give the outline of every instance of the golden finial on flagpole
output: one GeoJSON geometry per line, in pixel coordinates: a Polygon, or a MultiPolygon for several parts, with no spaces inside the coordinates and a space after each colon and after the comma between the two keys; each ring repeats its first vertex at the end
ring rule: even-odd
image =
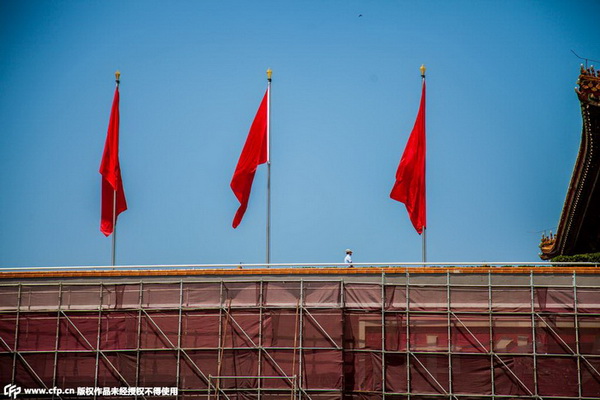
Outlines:
{"type": "Polygon", "coordinates": [[[120,75],[121,75],[119,70],[118,69],[115,73],[115,77],[117,85],[121,84],[120,83],[120,75]]]}
{"type": "Polygon", "coordinates": [[[268,81],[271,81],[272,75],[272,71],[269,67],[266,72],[268,81]]]}
{"type": "Polygon", "coordinates": [[[426,78],[425,77],[426,68],[424,64],[422,64],[420,68],[421,76],[422,78],[426,78]]]}

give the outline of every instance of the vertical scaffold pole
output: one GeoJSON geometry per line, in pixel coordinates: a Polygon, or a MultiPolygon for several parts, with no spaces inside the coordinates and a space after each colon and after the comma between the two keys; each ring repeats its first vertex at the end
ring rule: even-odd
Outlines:
{"type": "MultiPolygon", "coordinates": [[[[339,284],[340,282],[340,294],[339,301],[340,299],[341,321],[342,349],[342,360],[346,360],[345,353],[346,353],[346,349],[344,344],[346,343],[346,322],[345,303],[345,299],[344,290],[345,292],[344,280],[340,278],[339,284]]],[[[341,376],[342,384],[342,391],[345,390],[346,384],[346,374],[342,372],[342,378],[341,376]]]]}
{"type": "Polygon", "coordinates": [[[581,399],[582,395],[582,383],[581,364],[580,341],[579,322],[577,292],[577,287],[576,272],[573,272],[572,284],[573,286],[574,310],[574,316],[576,348],[577,358],[576,357],[577,366],[578,388],[578,395],[581,399]]]}
{"type": "Polygon", "coordinates": [[[176,379],[176,383],[178,390],[182,386],[180,382],[181,378],[180,375],[181,355],[182,349],[181,351],[182,327],[182,320],[183,298],[183,280],[180,280],[179,306],[178,315],[178,323],[177,346],[177,366],[176,379]]]}
{"type": "Polygon", "coordinates": [[[451,306],[450,273],[446,271],[446,284],[447,306],[447,336],[448,362],[449,370],[448,368],[449,384],[448,392],[452,397],[453,389],[453,380],[452,357],[452,344],[451,337],[452,339],[451,330],[452,325],[451,306]]]}
{"type": "Polygon", "coordinates": [[[263,373],[262,365],[263,345],[263,328],[264,288],[264,282],[262,277],[260,281],[259,298],[259,323],[258,327],[259,331],[259,335],[258,340],[259,340],[258,349],[258,362],[257,371],[258,379],[257,383],[258,395],[258,400],[261,400],[262,377],[263,373]]]}
{"type": "Polygon", "coordinates": [[[56,333],[55,342],[54,360],[53,373],[53,378],[52,383],[53,387],[58,387],[57,380],[57,370],[59,345],[60,325],[61,316],[62,294],[62,282],[60,282],[59,285],[58,306],[57,315],[56,333]]]}
{"type": "Polygon", "coordinates": [[[13,362],[11,379],[11,383],[15,384],[16,374],[16,366],[18,353],[17,350],[19,345],[20,317],[20,312],[22,304],[22,283],[19,283],[18,288],[17,308],[15,328],[15,338],[13,350],[13,362]]]}
{"type": "Polygon", "coordinates": [[[410,273],[406,271],[406,287],[405,291],[406,301],[406,318],[405,322],[406,326],[406,338],[405,342],[406,350],[406,356],[407,366],[406,370],[407,376],[407,385],[408,399],[410,400],[411,396],[411,375],[410,373],[411,363],[410,334],[410,297],[409,292],[410,288],[409,283],[410,277],[410,273]]]}
{"type": "Polygon", "coordinates": [[[291,400],[293,400],[296,395],[297,388],[298,384],[298,380],[296,374],[296,358],[298,338],[299,319],[300,305],[300,297],[297,301],[296,310],[295,320],[294,337],[293,349],[292,364],[292,372],[293,384],[292,389],[291,400]]]}
{"type": "Polygon", "coordinates": [[[488,344],[489,348],[490,360],[490,370],[491,392],[494,399],[495,397],[495,376],[494,369],[495,351],[493,341],[494,336],[492,311],[492,276],[491,272],[488,272],[488,310],[489,340],[488,344]]]}
{"type": "MultiPolygon", "coordinates": [[[[100,283],[99,288],[99,297],[98,318],[98,322],[96,344],[96,363],[95,370],[94,383],[95,387],[99,387],[99,366],[101,350],[100,349],[101,336],[102,320],[102,305],[103,289],[103,285],[104,284],[100,283]]],[[[94,393],[94,399],[98,396],[94,393]]]]}
{"type": "Polygon", "coordinates": [[[386,373],[385,362],[385,356],[386,352],[385,347],[385,333],[386,335],[385,326],[385,321],[386,323],[385,314],[385,272],[382,271],[381,276],[381,372],[382,376],[381,377],[382,391],[383,395],[382,398],[385,399],[386,397],[386,381],[385,377],[386,373]]]}
{"type": "Polygon", "coordinates": [[[533,272],[530,272],[530,282],[531,304],[531,308],[532,340],[533,362],[533,377],[534,393],[537,398],[539,391],[538,393],[537,360],[537,354],[536,337],[537,339],[536,331],[535,306],[535,302],[534,277],[533,272]]]}
{"type": "Polygon", "coordinates": [[[138,331],[137,338],[136,361],[136,379],[135,383],[136,387],[140,387],[140,376],[141,346],[141,339],[142,317],[143,295],[144,286],[143,282],[139,283],[138,308],[138,331]]]}
{"type": "Polygon", "coordinates": [[[303,370],[304,366],[303,359],[303,344],[304,346],[303,337],[303,327],[304,323],[303,319],[304,299],[304,281],[302,278],[300,281],[300,305],[299,309],[300,313],[299,318],[299,325],[298,330],[299,334],[298,355],[299,353],[298,384],[298,396],[302,391],[304,382],[303,381],[303,370]]]}

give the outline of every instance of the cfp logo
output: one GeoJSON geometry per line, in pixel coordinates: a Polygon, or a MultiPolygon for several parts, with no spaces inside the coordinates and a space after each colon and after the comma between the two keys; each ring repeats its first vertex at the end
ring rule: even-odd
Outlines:
{"type": "Polygon", "coordinates": [[[9,398],[16,399],[17,395],[19,395],[22,391],[21,387],[12,384],[8,384],[4,386],[4,395],[7,395],[9,398]]]}

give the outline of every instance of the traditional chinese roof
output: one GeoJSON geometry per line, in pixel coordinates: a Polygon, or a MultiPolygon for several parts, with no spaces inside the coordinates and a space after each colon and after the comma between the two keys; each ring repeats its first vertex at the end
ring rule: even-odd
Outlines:
{"type": "Polygon", "coordinates": [[[570,255],[600,252],[600,187],[599,183],[600,171],[600,75],[593,67],[586,69],[582,67],[575,91],[580,101],[583,123],[581,144],[560,218],[556,234],[549,237],[544,236],[540,245],[542,259],[551,259],[560,255],[570,255]]]}

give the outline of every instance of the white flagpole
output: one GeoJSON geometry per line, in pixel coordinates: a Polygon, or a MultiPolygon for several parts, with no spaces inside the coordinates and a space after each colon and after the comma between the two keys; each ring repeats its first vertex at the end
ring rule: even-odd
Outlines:
{"type": "Polygon", "coordinates": [[[427,262],[426,251],[426,229],[427,228],[423,227],[422,238],[422,262],[425,263],[427,262]]]}
{"type": "MultiPolygon", "coordinates": [[[[427,262],[426,247],[426,228],[427,227],[423,226],[422,239],[422,262],[425,263],[427,262]]],[[[420,69],[422,80],[422,85],[426,84],[425,83],[425,76],[426,68],[423,63],[420,69]]],[[[425,153],[425,166],[426,166],[426,151],[425,153]]],[[[425,183],[425,198],[426,196],[426,185],[425,183]]],[[[425,137],[426,139],[426,132],[424,132],[425,137]]],[[[427,204],[426,200],[424,204],[427,204]]],[[[424,121],[425,126],[426,126],[425,122],[427,121],[424,121]]],[[[427,115],[425,111],[425,116],[427,115]]],[[[425,177],[425,182],[426,180],[426,175],[425,177]]],[[[426,171],[426,167],[425,167],[425,171],[426,171]]],[[[426,214],[426,209],[425,212],[426,214]]]]}
{"type": "Polygon", "coordinates": [[[113,193],[113,222],[112,243],[112,252],[111,259],[113,268],[116,264],[116,202],[117,204],[116,197],[116,189],[113,193]]]}
{"type": "MultiPolygon", "coordinates": [[[[113,218],[112,247],[112,255],[111,260],[113,268],[116,264],[116,225],[117,217],[116,213],[117,201],[117,188],[113,192],[113,218]]],[[[117,90],[118,90],[120,82],[120,72],[117,70],[115,73],[115,78],[117,90]]],[[[119,120],[120,122],[120,117],[119,120]]]]}
{"type": "Polygon", "coordinates": [[[271,213],[271,171],[270,148],[270,126],[271,90],[271,83],[272,71],[270,68],[266,71],[267,75],[268,84],[267,91],[267,168],[268,172],[267,183],[267,215],[266,238],[266,261],[267,267],[269,267],[270,261],[270,235],[271,213]]]}

